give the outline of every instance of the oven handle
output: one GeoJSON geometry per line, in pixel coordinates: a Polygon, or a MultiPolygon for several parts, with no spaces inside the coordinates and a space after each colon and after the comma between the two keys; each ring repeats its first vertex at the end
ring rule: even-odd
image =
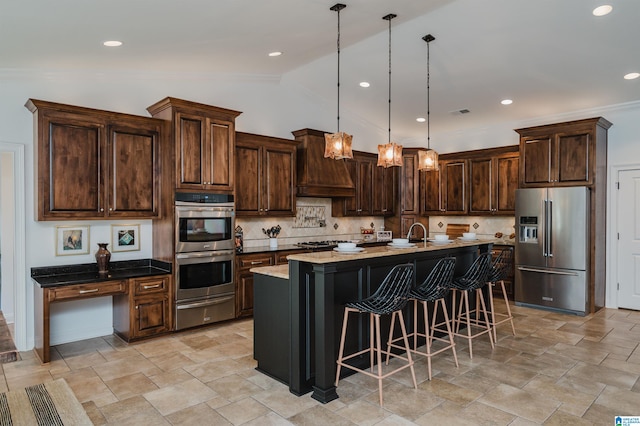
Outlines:
{"type": "Polygon", "coordinates": [[[234,252],[233,250],[227,250],[223,251],[201,252],[180,253],[176,254],[176,258],[178,261],[192,259],[192,260],[203,259],[209,259],[214,258],[221,261],[224,260],[233,260],[234,252]]]}
{"type": "Polygon", "coordinates": [[[183,305],[176,305],[176,310],[181,310],[193,308],[200,307],[210,306],[224,303],[234,299],[234,295],[226,297],[219,297],[212,300],[203,301],[191,303],[183,305]]]}

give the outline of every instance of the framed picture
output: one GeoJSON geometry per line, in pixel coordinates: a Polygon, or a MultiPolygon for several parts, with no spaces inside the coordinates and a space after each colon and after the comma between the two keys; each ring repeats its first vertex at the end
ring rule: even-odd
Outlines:
{"type": "Polygon", "coordinates": [[[56,256],[89,254],[90,249],[89,232],[90,226],[56,226],[56,256]]]}
{"type": "Polygon", "coordinates": [[[136,251],[140,250],[140,224],[133,224],[131,225],[111,225],[111,251],[115,252],[136,251]]]}

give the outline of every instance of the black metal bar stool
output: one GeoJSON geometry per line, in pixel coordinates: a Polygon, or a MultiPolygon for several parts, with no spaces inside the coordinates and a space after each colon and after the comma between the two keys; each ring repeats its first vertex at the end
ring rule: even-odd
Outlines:
{"type": "Polygon", "coordinates": [[[407,303],[409,292],[413,283],[414,269],[413,264],[401,264],[393,267],[375,293],[363,300],[346,304],[342,329],[337,365],[336,380],[334,384],[338,385],[341,367],[360,372],[378,380],[380,404],[383,405],[382,388],[382,379],[387,377],[405,368],[410,367],[415,389],[417,386],[415,373],[402,312],[407,303]],[[396,354],[392,355],[408,362],[393,370],[382,373],[382,353],[389,355],[391,349],[388,345],[385,351],[381,347],[380,324],[380,316],[392,314],[392,323],[398,315],[403,338],[406,357],[396,354]],[[344,347],[349,313],[369,313],[370,340],[369,347],[361,351],[344,356],[344,347]],[[345,362],[348,360],[368,352],[370,356],[370,364],[371,372],[345,362]],[[374,353],[377,358],[377,372],[374,372],[374,353]]]}
{"type": "Polygon", "coordinates": [[[494,341],[497,341],[497,325],[510,321],[512,330],[514,336],[516,335],[514,323],[504,282],[504,280],[509,274],[512,268],[513,262],[513,248],[507,248],[502,250],[493,262],[487,280],[490,286],[494,287],[499,281],[506,308],[507,313],[497,313],[495,309],[493,296],[491,288],[489,292],[489,301],[491,313],[491,326],[493,330],[494,341]],[[497,315],[500,319],[496,320],[497,315]]]}
{"type": "MultiPolygon", "coordinates": [[[[451,321],[448,312],[445,299],[449,293],[453,278],[456,260],[453,256],[440,260],[421,284],[410,291],[410,301],[413,301],[414,322],[413,327],[413,332],[408,335],[409,339],[413,341],[411,352],[427,357],[429,380],[432,378],[431,357],[451,348],[457,367],[458,363],[451,321]],[[424,320],[424,333],[419,331],[418,304],[422,305],[424,320]],[[431,326],[429,326],[428,302],[434,302],[431,326]],[[445,343],[446,345],[432,352],[432,344],[434,340],[445,343]],[[422,336],[426,340],[424,352],[418,350],[418,340],[422,336]],[[436,324],[439,305],[442,309],[444,320],[436,324]],[[435,335],[435,331],[445,334],[443,336],[435,335]]],[[[392,339],[392,332],[389,336],[389,345],[400,348],[394,344],[402,338],[392,339]]],[[[392,319],[391,330],[394,326],[392,319]]]]}
{"type": "Polygon", "coordinates": [[[470,267],[462,277],[455,278],[452,283],[453,294],[452,301],[453,310],[455,313],[456,296],[456,292],[461,294],[460,306],[454,320],[455,326],[455,335],[468,339],[469,343],[470,358],[472,358],[472,339],[484,334],[488,334],[493,349],[494,345],[491,324],[488,315],[482,289],[486,285],[488,276],[491,266],[492,254],[488,252],[486,253],[481,253],[474,261],[470,267]],[[479,308],[472,311],[469,308],[469,293],[473,291],[480,302],[479,308]],[[466,329],[466,334],[460,333],[460,327],[461,323],[465,323],[466,329]],[[482,330],[472,332],[472,326],[482,330]],[[479,318],[482,313],[484,317],[484,322],[479,318]],[[471,314],[474,314],[474,319],[471,318],[471,314]]]}

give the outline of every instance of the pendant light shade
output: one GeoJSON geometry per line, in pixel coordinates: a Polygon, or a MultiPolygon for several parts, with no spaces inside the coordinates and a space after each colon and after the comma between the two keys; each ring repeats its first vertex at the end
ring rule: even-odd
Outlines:
{"type": "Polygon", "coordinates": [[[436,40],[430,33],[422,38],[427,44],[427,150],[419,151],[418,154],[418,169],[422,171],[436,171],[439,169],[438,160],[438,153],[434,150],[430,149],[430,61],[429,42],[436,40]]]}
{"type": "Polygon", "coordinates": [[[393,166],[402,166],[402,145],[399,145],[391,141],[391,20],[398,15],[393,14],[389,14],[381,18],[389,22],[389,88],[388,92],[389,96],[388,105],[388,121],[389,125],[388,130],[388,143],[383,145],[378,145],[378,157],[377,166],[385,167],[385,168],[393,166]]]}
{"type": "Polygon", "coordinates": [[[324,157],[326,158],[339,159],[349,159],[353,158],[352,147],[352,136],[344,132],[340,131],[340,55],[340,11],[347,6],[343,4],[337,3],[329,9],[337,12],[338,16],[337,45],[338,62],[337,81],[337,132],[332,134],[325,134],[325,148],[324,157]]]}

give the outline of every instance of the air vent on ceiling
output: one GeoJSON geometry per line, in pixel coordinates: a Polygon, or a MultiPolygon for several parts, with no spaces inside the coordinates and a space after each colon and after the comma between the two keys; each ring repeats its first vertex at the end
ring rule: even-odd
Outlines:
{"type": "Polygon", "coordinates": [[[462,109],[451,111],[451,114],[457,115],[461,115],[466,114],[471,112],[469,109],[465,108],[462,109]]]}

